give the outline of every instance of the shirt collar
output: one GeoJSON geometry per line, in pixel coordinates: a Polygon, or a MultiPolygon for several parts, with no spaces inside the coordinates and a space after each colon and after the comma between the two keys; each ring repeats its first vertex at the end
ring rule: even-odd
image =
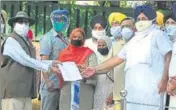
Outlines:
{"type": "Polygon", "coordinates": [[[53,36],[57,36],[57,33],[52,27],[51,32],[53,35],[53,36]]]}

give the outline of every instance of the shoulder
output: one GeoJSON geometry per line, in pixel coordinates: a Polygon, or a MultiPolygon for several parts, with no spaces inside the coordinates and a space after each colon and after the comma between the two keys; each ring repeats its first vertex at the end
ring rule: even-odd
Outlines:
{"type": "Polygon", "coordinates": [[[50,41],[54,36],[52,30],[52,28],[50,31],[46,33],[41,37],[40,42],[46,41],[50,41]]]}

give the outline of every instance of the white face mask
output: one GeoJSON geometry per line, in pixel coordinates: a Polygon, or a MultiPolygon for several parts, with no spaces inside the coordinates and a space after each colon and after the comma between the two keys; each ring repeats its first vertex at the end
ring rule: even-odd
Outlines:
{"type": "Polygon", "coordinates": [[[5,25],[3,24],[1,24],[1,33],[5,32],[4,31],[4,29],[5,25]]]}
{"type": "Polygon", "coordinates": [[[127,41],[132,37],[134,33],[130,28],[124,27],[122,30],[121,35],[122,33],[122,38],[126,41],[127,41]]]}
{"type": "Polygon", "coordinates": [[[23,23],[23,24],[16,23],[14,27],[14,31],[19,35],[23,37],[27,37],[27,34],[29,30],[29,25],[23,23]]]}
{"type": "Polygon", "coordinates": [[[97,39],[98,39],[102,36],[105,36],[106,35],[106,31],[104,30],[96,31],[98,30],[92,30],[92,36],[97,39]]]}
{"type": "Polygon", "coordinates": [[[116,38],[120,38],[121,36],[121,27],[119,26],[114,26],[110,28],[110,32],[112,36],[116,38]]]}
{"type": "Polygon", "coordinates": [[[149,28],[152,24],[153,20],[148,20],[144,21],[139,21],[135,23],[135,24],[137,31],[140,31],[138,32],[143,31],[149,28]]]}

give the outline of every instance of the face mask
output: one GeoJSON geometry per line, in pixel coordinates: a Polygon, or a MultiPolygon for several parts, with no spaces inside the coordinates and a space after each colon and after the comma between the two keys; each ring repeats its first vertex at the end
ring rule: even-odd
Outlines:
{"type": "Polygon", "coordinates": [[[54,22],[53,24],[53,28],[54,28],[56,32],[60,32],[64,30],[65,29],[65,25],[64,22],[54,22]]]}
{"type": "Polygon", "coordinates": [[[132,37],[134,32],[129,28],[125,27],[122,29],[121,35],[122,33],[122,38],[126,41],[127,41],[132,37]]]}
{"type": "Polygon", "coordinates": [[[3,24],[1,24],[1,33],[5,32],[4,31],[4,29],[5,25],[3,24]]]}
{"type": "Polygon", "coordinates": [[[119,26],[113,26],[115,27],[111,27],[110,32],[112,36],[116,38],[120,38],[121,36],[121,27],[119,26]]]}
{"type": "Polygon", "coordinates": [[[97,51],[102,55],[106,55],[110,52],[109,51],[108,47],[104,47],[106,48],[98,48],[97,51]]]}
{"type": "Polygon", "coordinates": [[[14,27],[14,31],[19,35],[23,37],[26,37],[29,30],[29,25],[23,24],[25,23],[22,24],[16,23],[14,27]]]}
{"type": "Polygon", "coordinates": [[[71,40],[71,44],[78,47],[82,45],[82,40],[71,40]]]}
{"type": "Polygon", "coordinates": [[[153,20],[150,21],[148,20],[144,21],[140,21],[136,22],[135,26],[136,26],[137,31],[143,31],[149,28],[152,24],[153,20]]]}
{"type": "Polygon", "coordinates": [[[166,27],[166,32],[170,38],[171,42],[173,40],[175,40],[176,36],[176,25],[169,25],[167,26],[166,27]]]}
{"type": "Polygon", "coordinates": [[[105,36],[106,35],[106,31],[104,30],[96,31],[98,30],[92,30],[92,36],[97,39],[98,39],[102,36],[105,36]]]}

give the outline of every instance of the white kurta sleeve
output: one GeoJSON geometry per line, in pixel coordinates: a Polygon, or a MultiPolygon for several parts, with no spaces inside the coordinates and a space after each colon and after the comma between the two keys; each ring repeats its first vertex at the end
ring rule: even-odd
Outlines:
{"type": "Polygon", "coordinates": [[[126,60],[126,46],[124,46],[117,55],[118,57],[124,60],[126,60]]]}
{"type": "Polygon", "coordinates": [[[154,40],[156,44],[157,47],[162,54],[163,56],[167,54],[168,52],[172,50],[172,43],[169,38],[169,36],[165,33],[161,31],[159,32],[158,32],[154,38],[154,40]]]}

